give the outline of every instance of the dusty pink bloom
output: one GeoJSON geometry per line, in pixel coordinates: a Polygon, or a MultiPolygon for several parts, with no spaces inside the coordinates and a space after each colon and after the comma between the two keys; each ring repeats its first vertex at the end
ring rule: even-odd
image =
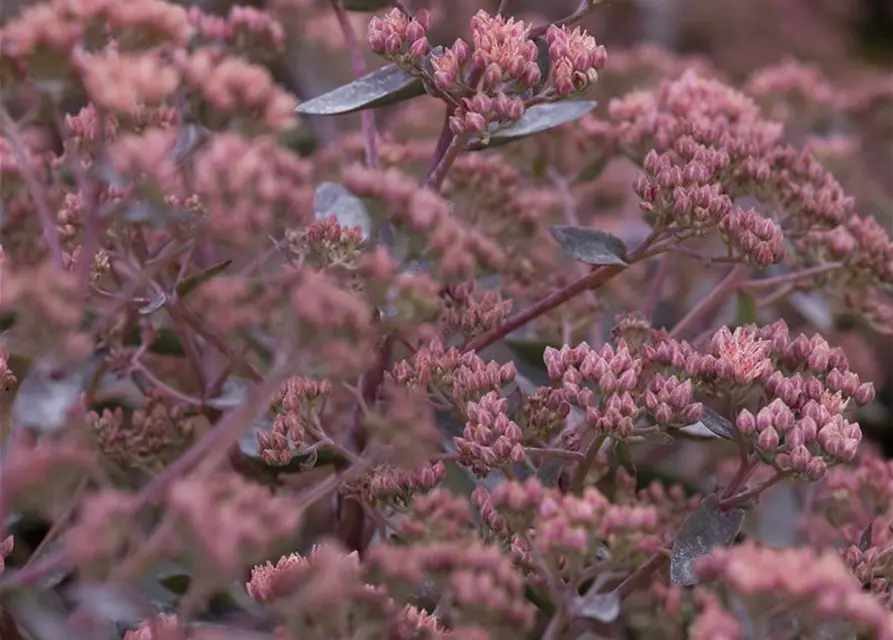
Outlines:
{"type": "Polygon", "coordinates": [[[162,613],[156,617],[142,622],[137,629],[125,632],[124,640],[181,640],[185,638],[185,632],[180,624],[176,615],[162,613]]]}
{"type": "Polygon", "coordinates": [[[219,134],[196,154],[194,185],[206,211],[211,231],[221,238],[237,244],[256,242],[260,238],[265,242],[273,224],[277,222],[293,225],[312,217],[312,168],[309,163],[279,146],[271,138],[250,139],[234,134],[219,134]]]}
{"type": "Polygon", "coordinates": [[[383,201],[388,203],[387,212],[391,221],[414,237],[424,238],[438,265],[438,271],[449,280],[456,279],[471,272],[477,262],[499,269],[504,263],[505,257],[500,247],[468,225],[461,224],[451,213],[449,203],[440,195],[429,189],[423,188],[407,174],[397,170],[377,171],[358,166],[352,166],[345,170],[344,181],[346,186],[358,195],[383,201]]]}
{"type": "Polygon", "coordinates": [[[769,356],[770,343],[759,338],[755,328],[749,327],[737,327],[733,333],[726,327],[722,327],[711,339],[710,347],[711,353],[716,359],[715,366],[718,376],[740,384],[746,384],[758,379],[773,367],[769,356]]]}
{"type": "Polygon", "coordinates": [[[414,540],[455,540],[463,536],[474,535],[472,516],[468,500],[461,496],[455,496],[447,489],[436,489],[425,495],[417,495],[412,501],[410,512],[407,517],[398,524],[398,530],[404,538],[414,540]]]}
{"type": "Polygon", "coordinates": [[[0,574],[2,574],[5,569],[5,560],[12,552],[14,548],[14,540],[12,535],[8,535],[0,544],[0,574]]]}
{"type": "Polygon", "coordinates": [[[645,406],[652,414],[658,424],[664,425],[683,426],[692,424],[701,418],[702,404],[694,402],[692,383],[690,379],[682,381],[673,376],[666,378],[658,373],[653,376],[650,381],[644,397],[645,406]]]}
{"type": "Polygon", "coordinates": [[[712,555],[698,560],[699,576],[706,580],[721,578],[732,589],[744,597],[771,598],[773,602],[813,602],[808,615],[826,619],[843,618],[863,629],[871,631],[876,638],[893,638],[893,618],[883,605],[870,594],[863,591],[838,554],[832,551],[818,552],[809,548],[798,549],[792,548],[779,550],[759,547],[749,541],[733,548],[717,550],[712,555]]]}
{"type": "Polygon", "coordinates": [[[525,88],[534,87],[541,79],[541,73],[536,63],[537,50],[535,44],[527,37],[531,28],[527,23],[499,15],[492,16],[480,9],[471,19],[471,25],[474,48],[471,58],[473,65],[483,71],[481,87],[483,91],[491,91],[499,87],[516,83],[525,88]]]}
{"type": "Polygon", "coordinates": [[[208,117],[217,122],[249,116],[267,131],[277,133],[292,127],[295,123],[294,112],[297,102],[295,98],[277,86],[267,70],[237,57],[224,55],[220,50],[205,47],[189,54],[179,51],[175,57],[176,65],[190,89],[194,91],[216,111],[208,117]]]}
{"type": "Polygon", "coordinates": [[[367,41],[372,51],[400,65],[408,65],[416,63],[427,55],[430,49],[426,33],[431,21],[429,13],[425,10],[419,11],[414,17],[410,17],[397,8],[393,8],[382,19],[376,16],[371,19],[368,26],[367,41]]]}
{"type": "Polygon", "coordinates": [[[692,640],[739,640],[743,637],[740,628],[734,617],[724,609],[716,596],[700,589],[696,594],[700,610],[697,617],[691,627],[690,632],[692,640]]]}
{"type": "Polygon", "coordinates": [[[427,574],[439,588],[448,588],[457,595],[454,610],[461,621],[485,623],[494,630],[515,629],[529,629],[533,623],[534,611],[524,596],[524,580],[512,565],[510,559],[501,553],[497,547],[474,542],[445,541],[404,547],[381,545],[370,550],[366,561],[371,572],[384,584],[396,587],[416,584],[427,574]]]}
{"type": "Polygon", "coordinates": [[[500,364],[494,361],[486,363],[474,352],[463,353],[455,347],[445,348],[441,340],[433,340],[416,351],[411,359],[398,362],[392,370],[396,381],[411,388],[426,389],[430,388],[445,392],[451,397],[468,401],[477,401],[492,391],[497,391],[513,380],[516,374],[514,363],[500,364]]]}
{"type": "Polygon", "coordinates": [[[426,494],[435,488],[445,477],[446,469],[442,461],[434,464],[426,463],[415,469],[396,468],[382,465],[375,468],[365,477],[359,480],[346,483],[342,488],[342,494],[357,496],[371,504],[390,504],[402,509],[412,501],[413,496],[426,494]]]}
{"type": "Polygon", "coordinates": [[[507,466],[519,463],[526,457],[521,441],[523,437],[520,427],[507,416],[508,401],[504,398],[500,398],[496,392],[490,392],[477,403],[469,401],[467,409],[468,421],[461,437],[454,438],[454,443],[458,452],[462,455],[462,463],[469,465],[478,475],[486,475],[491,467],[507,466]]]}
{"type": "Polygon", "coordinates": [[[793,116],[792,109],[806,109],[826,112],[836,107],[840,98],[816,65],[804,64],[792,59],[787,59],[775,65],[760,69],[752,74],[745,85],[745,91],[768,105],[774,118],[779,119],[788,119],[793,116]]]}
{"type": "Polygon", "coordinates": [[[77,51],[72,60],[80,74],[88,95],[96,104],[115,113],[127,114],[144,105],[159,105],[179,86],[180,77],[176,69],[156,57],[145,54],[136,56],[109,52],[97,55],[77,51]]]}
{"type": "Polygon", "coordinates": [[[68,20],[82,24],[86,27],[100,23],[115,36],[119,42],[129,48],[141,48],[164,42],[184,47],[192,37],[193,31],[188,22],[186,10],[181,6],[161,0],[142,0],[131,2],[117,2],[113,0],[53,0],[53,4],[58,14],[68,20]]]}
{"type": "Polygon", "coordinates": [[[546,33],[545,39],[548,45],[551,65],[551,81],[559,96],[566,96],[576,92],[582,92],[598,79],[598,72],[606,66],[607,54],[605,47],[597,44],[594,38],[578,27],[571,31],[566,27],[558,27],[551,25],[546,33]]]}
{"type": "Polygon", "coordinates": [[[94,412],[87,413],[87,425],[91,429],[103,456],[126,467],[156,471],[178,456],[192,440],[193,422],[182,416],[179,410],[167,407],[161,402],[144,410],[136,410],[126,422],[120,407],[114,411],[104,410],[101,415],[94,412]]]}
{"type": "Polygon", "coordinates": [[[15,59],[23,59],[45,50],[60,55],[69,55],[83,35],[84,25],[63,18],[54,6],[48,2],[25,7],[19,16],[8,22],[0,32],[0,51],[4,57],[15,59]]]}
{"type": "Polygon", "coordinates": [[[0,390],[7,391],[14,387],[18,381],[14,372],[10,369],[8,360],[9,354],[4,351],[0,351],[0,390]]]}
{"type": "Polygon", "coordinates": [[[296,553],[284,556],[274,563],[268,562],[262,565],[256,565],[251,572],[251,577],[246,586],[248,592],[256,601],[263,602],[291,596],[311,575],[312,564],[319,563],[326,559],[333,560],[349,572],[359,576],[360,567],[358,555],[354,552],[347,554],[326,545],[315,545],[307,557],[296,553]]]}
{"type": "Polygon", "coordinates": [[[294,507],[285,496],[272,496],[267,488],[250,482],[235,474],[221,474],[212,479],[186,478],[177,481],[170,489],[168,500],[169,507],[185,526],[184,535],[194,538],[217,568],[234,576],[245,559],[264,554],[272,543],[295,533],[302,517],[302,511],[294,507]]]}

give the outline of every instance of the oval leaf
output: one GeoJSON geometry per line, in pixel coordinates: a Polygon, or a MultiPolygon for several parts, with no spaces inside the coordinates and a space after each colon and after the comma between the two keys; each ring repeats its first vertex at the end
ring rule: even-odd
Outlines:
{"type": "MultiPolygon", "coordinates": [[[[207,405],[221,411],[225,411],[241,405],[246,401],[247,395],[247,388],[246,381],[240,378],[230,377],[225,381],[219,394],[206,402],[207,405]]],[[[255,436],[254,447],[254,454],[256,454],[256,430],[253,435],[255,436]]]]}
{"type": "Polygon", "coordinates": [[[619,617],[621,601],[618,592],[601,593],[589,595],[578,599],[575,614],[579,617],[591,619],[604,623],[609,623],[614,621],[619,617]]]}
{"type": "Polygon", "coordinates": [[[506,126],[497,128],[490,132],[486,139],[482,138],[473,139],[468,146],[468,150],[480,150],[497,146],[539,133],[571,122],[578,119],[598,106],[596,101],[586,101],[570,100],[560,102],[541,104],[528,108],[520,120],[506,126]]]}
{"type": "Polygon", "coordinates": [[[714,548],[729,546],[734,540],[744,523],[745,511],[739,508],[724,510],[719,509],[719,497],[714,494],[704,499],[695,511],[690,514],[681,527],[673,544],[670,568],[671,584],[678,586],[690,586],[698,583],[695,567],[696,559],[710,554],[714,548]]]}
{"type": "Polygon", "coordinates": [[[341,115],[372,108],[390,105],[422,95],[425,91],[422,80],[401,69],[395,65],[387,65],[360,78],[301,104],[297,107],[296,112],[308,115],[341,115]]]}
{"type": "Polygon", "coordinates": [[[571,226],[550,226],[551,235],[567,254],[576,260],[586,264],[628,266],[624,259],[627,251],[626,247],[622,240],[611,234],[597,229],[571,226]]]}
{"type": "Polygon", "coordinates": [[[364,239],[368,238],[371,232],[372,224],[371,219],[362,201],[350,191],[337,183],[329,182],[323,182],[317,186],[314,199],[315,216],[317,220],[325,220],[334,215],[338,224],[343,227],[360,227],[364,239]]]}
{"type": "Polygon", "coordinates": [[[17,392],[12,409],[14,426],[31,428],[44,433],[56,431],[67,424],[68,411],[78,400],[92,378],[101,359],[97,356],[92,356],[83,361],[59,368],[50,357],[35,363],[32,370],[22,382],[17,392]]]}
{"type": "Polygon", "coordinates": [[[722,438],[730,440],[734,440],[734,432],[735,428],[732,422],[708,407],[703,408],[701,419],[688,427],[695,427],[702,426],[714,434],[722,438]]]}

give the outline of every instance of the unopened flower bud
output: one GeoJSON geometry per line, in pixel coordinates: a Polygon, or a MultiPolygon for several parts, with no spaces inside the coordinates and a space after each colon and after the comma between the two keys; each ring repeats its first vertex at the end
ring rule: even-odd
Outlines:
{"type": "Polygon", "coordinates": [[[757,441],[757,445],[763,450],[767,452],[772,452],[778,447],[780,439],[778,433],[771,426],[760,432],[757,441]]]}

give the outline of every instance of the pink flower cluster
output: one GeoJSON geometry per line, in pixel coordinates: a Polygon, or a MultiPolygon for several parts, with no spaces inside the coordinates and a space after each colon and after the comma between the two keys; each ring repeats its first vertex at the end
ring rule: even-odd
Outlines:
{"type": "Polygon", "coordinates": [[[699,575],[706,580],[721,579],[728,589],[739,595],[756,612],[767,603],[788,602],[792,607],[783,615],[793,623],[798,615],[817,616],[825,620],[842,619],[852,622],[879,639],[893,638],[893,619],[883,605],[872,595],[864,591],[837,554],[831,551],[819,552],[812,549],[782,549],[762,548],[749,541],[734,548],[719,550],[698,562],[699,575]],[[798,611],[798,604],[809,602],[809,609],[798,611]]]}

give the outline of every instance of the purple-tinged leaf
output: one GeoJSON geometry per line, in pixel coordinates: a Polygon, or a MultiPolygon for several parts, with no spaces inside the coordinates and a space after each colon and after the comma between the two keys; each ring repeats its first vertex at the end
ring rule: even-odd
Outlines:
{"type": "Polygon", "coordinates": [[[20,385],[12,408],[13,424],[18,427],[32,428],[42,433],[57,431],[67,424],[68,412],[86,389],[94,374],[101,358],[93,355],[80,362],[61,364],[50,356],[37,361],[20,385]]]}
{"type": "Polygon", "coordinates": [[[611,592],[588,595],[577,600],[575,611],[576,616],[590,619],[605,623],[611,623],[619,617],[621,601],[619,596],[616,592],[612,591],[611,592]]]}
{"type": "Polygon", "coordinates": [[[690,514],[681,527],[673,544],[670,567],[670,583],[677,586],[690,586],[698,583],[695,565],[697,558],[709,555],[715,548],[729,546],[734,540],[741,528],[745,518],[745,510],[738,508],[723,510],[719,508],[719,496],[714,494],[704,499],[695,511],[690,514]]]}
{"type": "Polygon", "coordinates": [[[585,618],[605,623],[613,622],[620,616],[621,599],[619,593],[615,590],[606,592],[602,591],[605,585],[613,576],[609,573],[602,573],[595,578],[592,584],[584,595],[574,598],[572,608],[573,616],[580,618],[585,618]]]}
{"type": "Polygon", "coordinates": [[[360,227],[364,239],[368,238],[372,228],[372,221],[363,202],[349,190],[339,184],[331,182],[323,182],[317,186],[314,198],[314,208],[316,220],[326,220],[333,215],[340,227],[360,227]]]}
{"type": "Polygon", "coordinates": [[[424,94],[425,90],[421,79],[394,65],[386,65],[358,79],[299,105],[295,111],[307,115],[340,115],[395,104],[424,94]]]}
{"type": "Polygon", "coordinates": [[[559,102],[540,104],[528,108],[519,120],[506,126],[496,127],[486,134],[469,142],[468,149],[473,151],[491,148],[558,127],[576,120],[593,110],[597,106],[597,102],[593,101],[567,100],[559,102]]]}
{"type": "Polygon", "coordinates": [[[723,439],[734,440],[734,436],[735,428],[731,421],[719,414],[715,411],[705,406],[703,409],[701,419],[689,427],[703,426],[711,432],[723,439]]]}
{"type": "Polygon", "coordinates": [[[611,234],[601,230],[589,228],[572,226],[550,226],[550,233],[555,240],[569,256],[582,263],[594,265],[605,265],[628,266],[625,260],[627,250],[623,241],[611,234]]]}
{"type": "Polygon", "coordinates": [[[664,446],[668,446],[674,444],[675,442],[674,438],[665,431],[656,426],[636,430],[633,435],[640,438],[649,443],[664,446]]]}

